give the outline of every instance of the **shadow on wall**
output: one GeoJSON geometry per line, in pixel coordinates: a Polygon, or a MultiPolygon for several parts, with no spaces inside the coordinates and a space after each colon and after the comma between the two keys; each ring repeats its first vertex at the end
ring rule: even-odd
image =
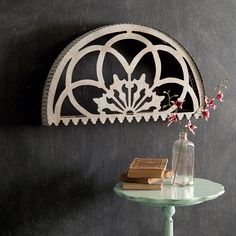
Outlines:
{"type": "Polygon", "coordinates": [[[40,182],[34,185],[20,184],[11,185],[12,191],[7,197],[9,201],[1,207],[1,231],[1,235],[31,235],[32,231],[37,234],[41,235],[40,232],[44,234],[51,231],[54,227],[58,228],[60,224],[58,226],[58,222],[65,223],[64,220],[75,220],[81,212],[86,211],[94,202],[97,196],[103,194],[107,194],[112,191],[113,184],[108,184],[96,190],[95,176],[91,176],[83,184],[82,177],[78,175],[79,171],[77,171],[76,176],[69,178],[61,174],[56,177],[53,177],[50,182],[40,182]]]}
{"type": "MultiPolygon", "coordinates": [[[[0,70],[0,93],[2,97],[0,100],[0,121],[1,125],[41,125],[41,103],[44,84],[48,73],[54,61],[63,49],[73,40],[88,31],[100,26],[97,25],[89,26],[85,26],[81,29],[76,26],[64,25],[62,26],[50,26],[47,28],[15,36],[9,34],[9,38],[8,42],[3,42],[7,45],[6,54],[0,55],[0,59],[4,65],[0,70]]],[[[96,176],[90,175],[85,177],[83,171],[76,167],[75,174],[70,170],[69,174],[59,170],[53,171],[47,179],[43,178],[37,178],[38,182],[34,181],[27,175],[28,179],[20,176],[14,178],[11,184],[7,186],[7,191],[1,194],[0,203],[1,235],[14,235],[19,233],[22,228],[25,233],[29,229],[28,234],[21,235],[31,235],[32,228],[39,227],[38,230],[43,230],[47,231],[53,224],[72,212],[80,210],[86,207],[89,203],[94,201],[95,195],[103,194],[112,191],[113,183],[109,183],[97,189],[96,176]],[[43,226],[37,226],[44,221],[43,226]]],[[[25,159],[20,159],[18,165],[19,169],[24,169],[27,162],[31,158],[31,154],[27,155],[27,151],[24,151],[25,159]]],[[[1,159],[10,165],[8,155],[1,159]]],[[[8,166],[2,174],[6,176],[6,182],[8,184],[7,177],[8,166]]],[[[27,168],[38,168],[32,165],[27,168]]],[[[44,169],[48,174],[51,171],[44,169]]]]}
{"type": "Polygon", "coordinates": [[[41,103],[43,90],[47,75],[54,61],[63,49],[72,41],[86,32],[101,26],[102,25],[88,25],[80,28],[75,25],[63,25],[61,26],[49,26],[47,28],[31,32],[27,34],[9,35],[9,39],[3,38],[8,42],[4,42],[7,46],[6,55],[0,55],[3,67],[0,70],[0,94],[2,95],[2,99],[0,99],[0,123],[4,125],[12,124],[17,125],[22,124],[33,125],[37,125],[41,124],[41,103]]]}

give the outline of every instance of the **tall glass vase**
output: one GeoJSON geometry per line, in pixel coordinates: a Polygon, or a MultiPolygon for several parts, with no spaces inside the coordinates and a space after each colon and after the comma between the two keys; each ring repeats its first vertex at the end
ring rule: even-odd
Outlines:
{"type": "Polygon", "coordinates": [[[187,131],[181,131],[179,135],[179,139],[175,141],[172,150],[172,169],[173,173],[172,180],[172,184],[175,185],[181,186],[192,185],[194,181],[194,146],[193,142],[189,141],[187,137],[187,131]]]}

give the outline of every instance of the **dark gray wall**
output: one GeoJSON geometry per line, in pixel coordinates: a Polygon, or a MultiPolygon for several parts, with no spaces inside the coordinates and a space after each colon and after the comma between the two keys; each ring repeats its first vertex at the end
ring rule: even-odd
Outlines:
{"type": "Polygon", "coordinates": [[[112,189],[117,180],[118,174],[124,170],[133,157],[143,155],[147,156],[170,155],[172,143],[177,137],[178,131],[176,127],[167,129],[164,122],[150,122],[96,125],[62,127],[41,127],[40,106],[43,87],[48,72],[54,60],[63,48],[71,41],[87,31],[103,25],[122,22],[143,24],[157,28],[172,36],[185,46],[195,60],[203,76],[206,91],[211,92],[218,81],[228,76],[232,79],[223,105],[216,110],[208,123],[198,121],[198,131],[195,137],[190,137],[196,145],[196,176],[220,182],[225,186],[226,192],[220,199],[192,207],[178,208],[175,217],[175,232],[177,236],[221,235],[230,236],[236,235],[235,181],[236,161],[235,157],[236,149],[236,88],[235,84],[236,66],[236,1],[188,1],[164,1],[152,0],[140,1],[128,0],[122,1],[70,0],[34,1],[30,0],[14,1],[0,0],[0,178],[0,235],[82,235],[111,236],[162,235],[163,229],[161,209],[138,205],[115,196],[112,189]]]}

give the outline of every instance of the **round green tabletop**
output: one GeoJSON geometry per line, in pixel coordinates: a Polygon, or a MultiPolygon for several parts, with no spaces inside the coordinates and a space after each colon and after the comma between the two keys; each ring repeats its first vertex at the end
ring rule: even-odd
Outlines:
{"type": "Polygon", "coordinates": [[[224,189],[223,185],[204,179],[198,178],[194,178],[194,185],[181,187],[172,185],[167,182],[163,184],[163,190],[123,190],[119,182],[114,188],[115,193],[120,196],[132,201],[143,204],[162,207],[165,218],[165,227],[164,236],[173,236],[173,221],[172,217],[175,212],[175,207],[180,206],[187,206],[201,203],[206,201],[215,199],[224,193],[224,189]]]}

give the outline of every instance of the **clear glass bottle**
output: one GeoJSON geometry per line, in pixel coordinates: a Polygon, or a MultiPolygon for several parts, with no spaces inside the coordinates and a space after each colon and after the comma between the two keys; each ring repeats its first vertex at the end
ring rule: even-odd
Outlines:
{"type": "Polygon", "coordinates": [[[173,173],[172,180],[172,184],[181,186],[192,185],[194,181],[194,146],[193,142],[189,141],[187,137],[187,132],[183,131],[181,131],[179,137],[179,139],[175,141],[172,150],[172,169],[173,173]]]}

